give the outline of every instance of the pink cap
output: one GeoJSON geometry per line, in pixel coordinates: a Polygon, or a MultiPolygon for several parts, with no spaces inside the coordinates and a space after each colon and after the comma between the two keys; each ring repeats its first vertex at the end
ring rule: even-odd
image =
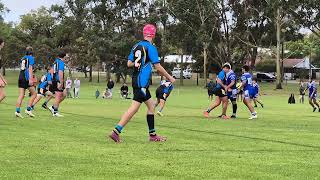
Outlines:
{"type": "Polygon", "coordinates": [[[146,24],[143,29],[143,33],[144,37],[149,37],[154,38],[156,34],[156,27],[154,25],[150,24],[146,24]]]}

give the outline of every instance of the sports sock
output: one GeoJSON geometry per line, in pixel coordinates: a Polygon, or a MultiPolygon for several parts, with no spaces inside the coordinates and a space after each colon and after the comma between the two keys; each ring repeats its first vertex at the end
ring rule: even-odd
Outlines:
{"type": "Polygon", "coordinates": [[[58,113],[58,107],[56,107],[52,106],[53,110],[54,110],[54,114],[58,113]]]}
{"type": "Polygon", "coordinates": [[[237,111],[237,104],[233,104],[233,115],[236,115],[237,111]]]}
{"type": "Polygon", "coordinates": [[[17,107],[16,110],[17,113],[20,113],[21,111],[20,107],[17,107]]]}
{"type": "Polygon", "coordinates": [[[162,112],[163,108],[159,108],[158,111],[161,112],[162,112]]]}
{"type": "Polygon", "coordinates": [[[257,114],[257,112],[253,112],[252,114],[251,112],[252,116],[256,116],[257,114]]]}
{"type": "Polygon", "coordinates": [[[27,111],[31,111],[32,109],[33,108],[28,106],[27,109],[27,111]]]}
{"type": "Polygon", "coordinates": [[[117,126],[116,124],[114,131],[115,133],[120,134],[122,132],[123,126],[122,126],[118,124],[117,126]]]}
{"type": "Polygon", "coordinates": [[[33,105],[31,106],[32,110],[34,109],[35,105],[33,105]]]}
{"type": "Polygon", "coordinates": [[[209,107],[207,111],[209,113],[212,111],[209,107]]]}
{"type": "Polygon", "coordinates": [[[149,135],[153,136],[157,134],[155,133],[154,120],[154,115],[148,114],[147,116],[147,120],[149,131],[149,135]]]}

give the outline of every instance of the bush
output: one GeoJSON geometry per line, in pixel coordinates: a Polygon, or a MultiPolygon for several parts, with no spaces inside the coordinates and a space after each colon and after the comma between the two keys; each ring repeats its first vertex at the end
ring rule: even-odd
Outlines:
{"type": "Polygon", "coordinates": [[[256,71],[267,72],[275,72],[276,70],[276,63],[275,61],[267,60],[268,61],[263,61],[258,64],[257,63],[256,70],[256,71]]]}

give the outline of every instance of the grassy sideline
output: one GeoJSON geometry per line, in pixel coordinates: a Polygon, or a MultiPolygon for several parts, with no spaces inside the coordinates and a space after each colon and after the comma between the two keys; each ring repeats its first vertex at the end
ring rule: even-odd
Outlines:
{"type": "MultiPolygon", "coordinates": [[[[38,116],[33,119],[27,118],[20,120],[14,119],[13,114],[15,109],[14,105],[17,97],[16,74],[9,72],[7,78],[10,84],[6,89],[8,96],[4,103],[0,105],[0,179],[171,179],[291,179],[320,179],[320,113],[312,113],[310,107],[306,104],[287,105],[287,100],[290,93],[297,93],[298,89],[297,84],[289,84],[281,91],[275,91],[273,84],[261,84],[264,96],[262,98],[266,107],[257,109],[260,118],[255,121],[248,120],[249,113],[240,102],[238,120],[223,121],[213,117],[208,120],[202,117],[202,111],[208,107],[208,102],[205,89],[192,85],[195,82],[187,81],[188,86],[182,87],[176,86],[164,111],[165,117],[156,117],[156,121],[158,133],[168,137],[168,141],[164,143],[148,143],[147,138],[147,127],[145,117],[146,108],[144,106],[124,130],[122,136],[124,143],[116,144],[106,139],[105,135],[109,133],[130,104],[130,101],[121,100],[116,92],[113,100],[94,99],[94,92],[98,88],[102,91],[107,83],[87,83],[82,79],[81,99],[68,99],[62,104],[61,109],[64,118],[56,119],[50,116],[49,112],[43,110],[38,107],[34,113],[38,116]]],[[[212,116],[219,115],[220,109],[213,112],[212,116]]],[[[156,86],[151,86],[153,97],[156,86]]]]}

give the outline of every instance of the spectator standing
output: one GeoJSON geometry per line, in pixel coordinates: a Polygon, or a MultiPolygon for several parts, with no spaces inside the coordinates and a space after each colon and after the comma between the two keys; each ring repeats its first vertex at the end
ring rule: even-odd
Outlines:
{"type": "Polygon", "coordinates": [[[306,89],[305,83],[301,80],[300,82],[299,91],[299,96],[300,94],[299,98],[299,102],[303,104],[304,104],[304,100],[306,89]]]}
{"type": "Polygon", "coordinates": [[[81,83],[79,79],[77,77],[74,81],[74,98],[79,98],[80,87],[81,83]]]}
{"type": "Polygon", "coordinates": [[[67,98],[72,98],[71,89],[72,91],[72,79],[71,81],[70,77],[68,77],[66,83],[67,98]]]}

